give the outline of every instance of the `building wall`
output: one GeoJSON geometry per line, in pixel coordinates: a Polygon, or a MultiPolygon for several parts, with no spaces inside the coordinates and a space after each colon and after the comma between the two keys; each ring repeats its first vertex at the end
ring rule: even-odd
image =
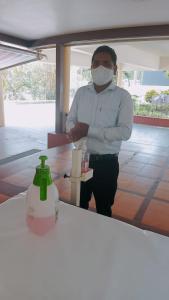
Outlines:
{"type": "Polygon", "coordinates": [[[166,72],[160,71],[145,71],[143,74],[142,85],[160,86],[169,86],[169,79],[165,73],[166,72]]]}

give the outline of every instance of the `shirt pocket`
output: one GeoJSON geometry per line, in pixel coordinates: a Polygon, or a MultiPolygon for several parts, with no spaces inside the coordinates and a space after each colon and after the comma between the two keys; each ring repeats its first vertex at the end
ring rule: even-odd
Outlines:
{"type": "Polygon", "coordinates": [[[115,126],[118,118],[118,114],[119,108],[118,109],[117,105],[113,105],[113,103],[109,104],[108,103],[104,103],[100,108],[98,108],[96,116],[96,125],[103,128],[113,127],[115,126]]]}
{"type": "Polygon", "coordinates": [[[92,106],[92,103],[89,102],[88,99],[83,99],[83,101],[82,101],[78,104],[77,119],[78,122],[83,122],[89,124],[91,123],[92,106]]]}

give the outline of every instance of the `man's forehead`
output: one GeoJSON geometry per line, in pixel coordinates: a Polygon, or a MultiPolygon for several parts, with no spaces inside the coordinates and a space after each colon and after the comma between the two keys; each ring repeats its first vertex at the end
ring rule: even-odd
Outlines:
{"type": "Polygon", "coordinates": [[[96,53],[94,56],[93,60],[98,60],[102,59],[107,60],[112,60],[111,55],[109,53],[105,52],[99,52],[101,53],[96,53]]]}

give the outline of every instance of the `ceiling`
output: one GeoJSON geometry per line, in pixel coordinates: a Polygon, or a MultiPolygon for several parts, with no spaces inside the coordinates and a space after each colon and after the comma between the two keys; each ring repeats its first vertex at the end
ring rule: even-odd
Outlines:
{"type": "MultiPolygon", "coordinates": [[[[106,43],[108,45],[112,47],[116,51],[117,55],[117,61],[119,67],[120,63],[124,70],[129,70],[133,69],[138,70],[169,70],[169,40],[158,40],[156,41],[138,41],[126,42],[126,41],[106,43]]],[[[75,46],[71,47],[71,65],[81,66],[85,67],[90,68],[91,64],[91,58],[94,51],[100,44],[89,44],[85,45],[75,46]]],[[[51,49],[45,49],[41,52],[47,56],[43,61],[49,63],[56,63],[56,52],[55,47],[51,49]]]]}
{"type": "MultiPolygon", "coordinates": [[[[0,0],[0,48],[1,69],[19,63],[24,63],[32,59],[32,53],[19,52],[8,49],[11,45],[7,45],[6,51],[1,45],[4,41],[20,46],[26,46],[30,47],[34,45],[34,41],[42,40],[54,36],[62,36],[60,35],[97,30],[130,27],[135,26],[158,25],[169,24],[169,0],[105,0],[103,1],[95,0],[23,0],[0,0]]],[[[158,42],[154,41],[129,44],[120,43],[116,44],[119,60],[122,64],[125,58],[126,67],[128,63],[136,64],[139,60],[142,64],[142,67],[153,68],[164,68],[168,63],[168,54],[169,44],[167,40],[158,42]],[[131,58],[135,56],[136,62],[131,58]],[[140,59],[142,56],[144,60],[140,59]]],[[[83,60],[89,63],[91,54],[97,45],[86,45],[88,46],[76,47],[75,51],[83,51],[89,53],[83,56],[83,60]]],[[[87,40],[91,40],[87,33],[87,40]]],[[[105,31],[102,36],[105,37],[105,31]]],[[[76,54],[76,62],[77,60],[77,52],[76,54]]]]}
{"type": "Polygon", "coordinates": [[[20,1],[16,0],[0,0],[0,33],[3,34],[28,40],[32,40],[50,37],[52,36],[71,33],[110,28],[147,25],[169,24],[169,0],[105,0],[103,1],[95,0],[24,0],[20,1]]]}

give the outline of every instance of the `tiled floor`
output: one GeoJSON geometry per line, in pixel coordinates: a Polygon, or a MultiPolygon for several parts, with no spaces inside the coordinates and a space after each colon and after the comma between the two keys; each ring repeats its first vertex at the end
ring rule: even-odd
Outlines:
{"type": "MultiPolygon", "coordinates": [[[[169,236],[169,129],[142,125],[134,125],[132,136],[130,140],[123,143],[122,149],[119,157],[120,165],[120,172],[118,184],[118,190],[116,196],[115,203],[112,209],[113,217],[127,222],[136,226],[164,234],[169,236]]],[[[25,190],[31,182],[34,173],[34,169],[38,162],[39,152],[28,157],[18,159],[0,166],[0,202],[6,201],[9,197],[25,190]]],[[[24,131],[24,129],[20,130],[7,128],[0,128],[1,149],[0,150],[0,159],[32,149],[45,149],[46,145],[46,130],[33,129],[24,131]]],[[[53,177],[58,188],[61,199],[68,202],[70,201],[70,184],[69,179],[64,179],[63,175],[70,172],[71,164],[71,151],[67,149],[62,149],[61,153],[57,154],[55,149],[50,149],[48,163],[51,167],[53,177]]],[[[89,206],[93,211],[95,206],[93,198],[89,206]]]]}
{"type": "Polygon", "coordinates": [[[143,217],[142,222],[143,225],[151,226],[153,228],[158,229],[159,233],[161,231],[166,234],[169,235],[169,229],[168,225],[169,221],[169,209],[168,207],[169,203],[160,201],[155,199],[152,199],[143,217]]]}
{"type": "Polygon", "coordinates": [[[0,127],[0,160],[13,155],[27,151],[31,149],[42,149],[40,150],[46,149],[47,145],[47,133],[51,131],[54,131],[54,128],[49,127],[41,128],[33,128],[13,127],[0,127]]]}

